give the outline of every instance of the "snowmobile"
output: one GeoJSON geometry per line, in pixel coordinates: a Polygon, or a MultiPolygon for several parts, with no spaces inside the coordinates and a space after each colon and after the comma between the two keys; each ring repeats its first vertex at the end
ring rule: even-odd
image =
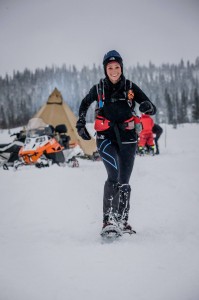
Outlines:
{"type": "Polygon", "coordinates": [[[15,161],[14,165],[15,169],[22,165],[34,165],[39,168],[44,167],[48,167],[55,163],[62,166],[65,162],[63,151],[64,147],[56,140],[55,135],[55,128],[51,125],[46,124],[41,118],[32,118],[29,122],[26,129],[26,137],[24,145],[21,148],[19,152],[19,160],[15,161]]]}
{"type": "Polygon", "coordinates": [[[26,138],[26,134],[25,130],[21,130],[20,132],[12,134],[11,137],[15,135],[15,139],[10,143],[4,144],[0,144],[0,167],[4,167],[2,168],[8,171],[9,167],[13,167],[15,161],[18,160],[18,154],[21,148],[24,144],[26,138]]]}
{"type": "Polygon", "coordinates": [[[81,149],[78,145],[69,144],[70,138],[67,134],[67,129],[64,123],[56,126],[55,128],[51,125],[47,125],[42,119],[38,118],[34,118],[28,122],[27,129],[22,130],[18,133],[15,133],[10,136],[16,136],[13,142],[6,144],[0,144],[0,166],[7,170],[11,167],[18,169],[19,166],[26,165],[34,165],[39,168],[49,166],[52,164],[56,163],[59,165],[65,166],[66,164],[70,167],[79,167],[79,163],[76,157],[82,155],[83,153],[81,149]]]}
{"type": "Polygon", "coordinates": [[[67,135],[67,129],[65,125],[66,124],[60,124],[55,127],[55,136],[60,145],[64,147],[63,152],[65,160],[65,163],[70,167],[79,167],[79,162],[76,157],[80,157],[80,156],[83,152],[82,150],[77,143],[71,143],[70,140],[70,136],[67,135]]]}

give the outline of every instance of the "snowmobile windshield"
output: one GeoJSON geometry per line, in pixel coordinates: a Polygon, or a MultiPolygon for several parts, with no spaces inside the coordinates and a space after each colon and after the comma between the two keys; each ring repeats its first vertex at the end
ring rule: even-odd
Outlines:
{"type": "Polygon", "coordinates": [[[40,118],[33,118],[28,122],[27,129],[27,137],[37,137],[45,135],[52,136],[53,134],[53,130],[54,130],[53,126],[47,124],[40,118]]]}

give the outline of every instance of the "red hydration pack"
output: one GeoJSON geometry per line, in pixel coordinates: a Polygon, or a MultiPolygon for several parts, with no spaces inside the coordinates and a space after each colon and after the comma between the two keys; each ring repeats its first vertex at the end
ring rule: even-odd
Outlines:
{"type": "MultiPolygon", "coordinates": [[[[110,128],[111,126],[111,121],[110,121],[104,117],[97,114],[94,126],[94,129],[97,131],[104,131],[110,128]]],[[[124,129],[127,130],[131,130],[135,128],[135,124],[139,124],[140,122],[139,116],[133,115],[130,119],[126,120],[122,123],[124,125],[124,129]]]]}

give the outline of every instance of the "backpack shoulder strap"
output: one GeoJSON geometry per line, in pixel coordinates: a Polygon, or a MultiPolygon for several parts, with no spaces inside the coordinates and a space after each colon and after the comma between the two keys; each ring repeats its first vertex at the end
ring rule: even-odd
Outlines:
{"type": "Polygon", "coordinates": [[[126,80],[125,89],[127,91],[130,89],[132,89],[133,83],[131,80],[126,80]]]}
{"type": "Polygon", "coordinates": [[[127,94],[128,96],[128,91],[132,89],[132,85],[133,85],[132,81],[129,80],[125,78],[125,89],[124,87],[125,93],[124,91],[125,95],[125,98],[128,99],[127,94]]]}
{"type": "Polygon", "coordinates": [[[105,98],[104,93],[104,80],[102,79],[100,79],[100,81],[96,86],[97,93],[98,97],[98,106],[99,108],[103,107],[105,98]]]}

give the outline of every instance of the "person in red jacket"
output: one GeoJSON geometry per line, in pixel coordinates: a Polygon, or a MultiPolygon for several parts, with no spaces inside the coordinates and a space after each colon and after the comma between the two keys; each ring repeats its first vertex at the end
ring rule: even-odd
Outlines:
{"type": "Polygon", "coordinates": [[[143,113],[141,116],[140,120],[143,128],[139,135],[138,152],[140,155],[144,155],[146,147],[147,147],[150,154],[154,155],[154,142],[153,133],[152,128],[153,130],[154,123],[153,119],[148,115],[143,113]]]}

